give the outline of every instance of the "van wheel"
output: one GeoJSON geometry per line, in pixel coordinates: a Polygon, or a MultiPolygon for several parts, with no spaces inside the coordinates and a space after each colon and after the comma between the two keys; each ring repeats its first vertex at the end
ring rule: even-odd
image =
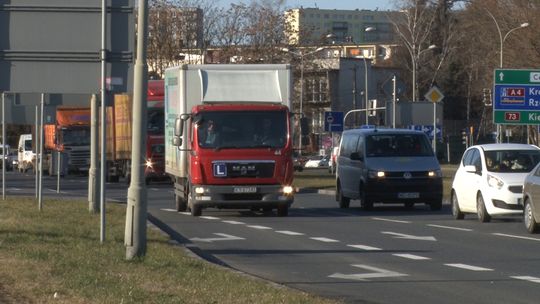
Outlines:
{"type": "Polygon", "coordinates": [[[350,198],[344,196],[341,190],[341,186],[338,185],[337,194],[337,198],[339,205],[340,208],[344,209],[349,208],[350,202],[350,198]]]}
{"type": "Polygon", "coordinates": [[[365,189],[364,185],[361,185],[360,188],[360,192],[361,206],[364,210],[369,211],[373,209],[373,202],[369,198],[365,189]]]}

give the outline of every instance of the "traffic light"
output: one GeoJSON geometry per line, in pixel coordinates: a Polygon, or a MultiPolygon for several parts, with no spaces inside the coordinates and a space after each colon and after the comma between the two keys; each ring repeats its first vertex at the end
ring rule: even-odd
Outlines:
{"type": "Polygon", "coordinates": [[[461,131],[462,143],[463,144],[467,147],[468,143],[468,135],[466,129],[464,129],[461,131]]]}

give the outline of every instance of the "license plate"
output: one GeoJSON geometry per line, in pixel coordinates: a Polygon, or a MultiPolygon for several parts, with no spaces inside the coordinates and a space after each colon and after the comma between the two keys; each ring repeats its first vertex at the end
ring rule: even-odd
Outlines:
{"type": "Polygon", "coordinates": [[[257,191],[257,187],[234,187],[233,192],[236,193],[256,193],[257,191]]]}
{"type": "Polygon", "coordinates": [[[403,199],[408,199],[419,198],[419,193],[417,192],[400,192],[402,193],[398,193],[398,198],[403,199]]]}

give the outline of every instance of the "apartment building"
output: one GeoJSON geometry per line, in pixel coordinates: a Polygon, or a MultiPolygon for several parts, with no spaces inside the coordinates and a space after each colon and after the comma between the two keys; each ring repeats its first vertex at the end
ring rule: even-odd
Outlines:
{"type": "Polygon", "coordinates": [[[391,19],[396,12],[392,11],[354,10],[321,9],[317,8],[301,8],[291,9],[285,12],[285,17],[287,25],[286,34],[288,38],[289,44],[310,45],[333,43],[348,44],[368,43],[372,44],[379,43],[390,43],[396,40],[391,19]],[[372,30],[366,31],[369,27],[372,30]]]}

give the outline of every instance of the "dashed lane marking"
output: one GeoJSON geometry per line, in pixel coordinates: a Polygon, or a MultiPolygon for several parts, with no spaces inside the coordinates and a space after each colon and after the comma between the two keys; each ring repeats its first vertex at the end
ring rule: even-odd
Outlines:
{"type": "Polygon", "coordinates": [[[439,225],[431,224],[426,225],[428,226],[438,228],[449,229],[453,230],[466,231],[473,231],[473,229],[463,228],[448,226],[439,225]]]}
{"type": "Polygon", "coordinates": [[[395,256],[409,259],[414,260],[429,260],[432,258],[426,257],[410,254],[392,254],[395,256]]]}
{"type": "Polygon", "coordinates": [[[278,233],[287,235],[296,236],[305,235],[302,233],[295,232],[291,231],[275,231],[278,233]]]}
{"type": "Polygon", "coordinates": [[[203,219],[214,220],[218,220],[221,218],[209,216],[201,216],[199,217],[203,219]]]}
{"type": "Polygon", "coordinates": [[[235,225],[242,225],[246,224],[244,222],[234,221],[229,220],[225,220],[221,222],[235,225]]]}
{"type": "Polygon", "coordinates": [[[382,218],[374,217],[372,218],[373,220],[384,221],[398,223],[403,223],[408,224],[412,223],[410,221],[396,220],[382,218]]]}
{"type": "Polygon", "coordinates": [[[458,263],[454,263],[456,264],[443,264],[447,266],[459,268],[474,271],[493,271],[493,269],[486,268],[477,266],[470,265],[458,263]]]}
{"type": "Polygon", "coordinates": [[[338,240],[322,237],[310,237],[310,239],[318,241],[330,243],[333,242],[339,242],[338,240]]]}
{"type": "Polygon", "coordinates": [[[493,233],[493,235],[508,237],[520,239],[530,240],[535,241],[540,241],[540,239],[531,237],[526,237],[522,236],[514,235],[499,233],[493,233]]]}
{"type": "Polygon", "coordinates": [[[246,227],[262,230],[268,230],[272,229],[271,227],[256,225],[249,225],[246,227]]]}
{"type": "Polygon", "coordinates": [[[174,209],[167,208],[163,208],[159,210],[170,212],[176,212],[176,210],[174,209]]]}
{"type": "Polygon", "coordinates": [[[363,250],[370,251],[379,251],[383,249],[379,248],[365,245],[348,245],[346,246],[350,247],[363,250]]]}
{"type": "Polygon", "coordinates": [[[512,276],[510,277],[515,279],[522,280],[523,280],[535,283],[540,283],[540,278],[531,276],[512,276]]]}

